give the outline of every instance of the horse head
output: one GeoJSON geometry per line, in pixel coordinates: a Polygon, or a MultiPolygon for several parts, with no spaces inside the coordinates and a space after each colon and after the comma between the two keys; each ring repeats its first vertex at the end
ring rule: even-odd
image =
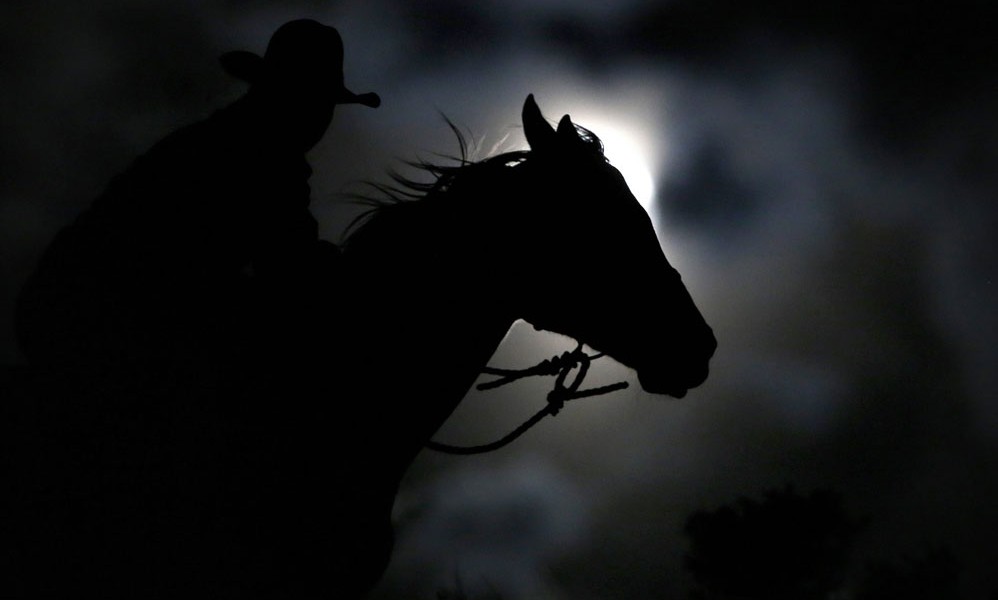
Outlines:
{"type": "Polygon", "coordinates": [[[676,271],[667,260],[648,214],[634,197],[618,170],[607,162],[597,136],[573,124],[566,114],[555,129],[545,120],[531,94],[524,104],[522,118],[531,157],[518,166],[530,191],[524,195],[531,218],[524,237],[516,243],[531,254],[521,256],[527,278],[522,317],[537,328],[570,336],[636,370],[641,386],[648,392],[680,397],[707,378],[709,361],[716,347],[716,339],[676,271]]]}

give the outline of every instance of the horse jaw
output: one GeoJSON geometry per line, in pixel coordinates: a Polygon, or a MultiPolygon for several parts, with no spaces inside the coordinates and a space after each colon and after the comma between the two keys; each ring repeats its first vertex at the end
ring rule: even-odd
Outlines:
{"type": "MultiPolygon", "coordinates": [[[[713,331],[702,316],[677,272],[669,264],[663,255],[659,255],[657,267],[649,272],[661,274],[656,277],[643,277],[631,272],[632,294],[623,286],[611,286],[607,293],[590,304],[563,303],[557,306],[545,305],[542,311],[535,308],[525,319],[537,328],[569,336],[608,356],[634,371],[643,390],[649,393],[681,398],[706,380],[709,372],[709,363],[718,345],[713,331]]],[[[549,291],[541,297],[554,296],[549,291]]]]}

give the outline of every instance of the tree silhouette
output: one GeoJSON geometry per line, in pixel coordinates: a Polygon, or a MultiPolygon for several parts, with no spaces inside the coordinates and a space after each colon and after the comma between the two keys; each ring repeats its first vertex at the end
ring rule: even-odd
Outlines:
{"type": "Polygon", "coordinates": [[[866,565],[865,572],[860,582],[853,600],[936,600],[940,599],[957,600],[961,598],[959,579],[961,568],[958,558],[944,547],[935,547],[919,557],[903,557],[897,561],[873,561],[866,565]]]}
{"type": "Polygon", "coordinates": [[[698,599],[738,599],[795,600],[822,599],[842,586],[856,535],[864,528],[864,522],[846,516],[839,494],[822,489],[804,497],[788,487],[782,490],[767,491],[761,501],[743,497],[731,505],[723,506],[713,511],[697,511],[686,520],[685,531],[690,543],[684,566],[697,582],[692,597],[698,599]]]}

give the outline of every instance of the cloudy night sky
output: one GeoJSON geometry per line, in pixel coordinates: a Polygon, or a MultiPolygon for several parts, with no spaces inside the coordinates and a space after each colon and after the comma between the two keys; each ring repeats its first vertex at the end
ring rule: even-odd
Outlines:
{"type": "MultiPolygon", "coordinates": [[[[942,546],[959,558],[965,598],[985,600],[998,591],[998,270],[993,233],[998,227],[998,78],[992,16],[970,1],[846,10],[837,3],[618,0],[234,1],[105,0],[13,2],[0,5],[0,363],[21,363],[11,320],[17,291],[52,236],[99,194],[107,180],[167,133],[237,99],[246,86],[222,72],[216,57],[228,50],[264,51],[271,32],[288,20],[307,16],[337,27],[345,40],[345,83],[355,92],[376,91],[382,107],[340,106],[325,139],[311,152],[313,208],[325,238],[336,241],[358,210],[344,196],[407,160],[458,151],[442,113],[474,138],[477,156],[524,147],[519,110],[531,92],[550,121],[566,113],[604,139],[608,155],[654,218],[660,241],[720,341],[708,381],[681,400],[655,398],[634,385],[620,393],[574,403],[506,449],[478,458],[423,453],[410,470],[396,503],[397,551],[374,599],[429,598],[460,581],[465,590],[510,599],[676,599],[688,597],[683,525],[689,515],[789,485],[803,493],[827,487],[841,495],[847,512],[870,522],[855,545],[853,574],[866,561],[919,555],[942,546]]],[[[523,382],[497,392],[472,392],[436,438],[453,443],[483,443],[502,435],[541,407],[545,382],[523,382]]],[[[571,341],[518,324],[493,358],[493,366],[521,367],[573,346],[571,341]]],[[[634,380],[628,370],[602,360],[598,378],[634,380]]]]}

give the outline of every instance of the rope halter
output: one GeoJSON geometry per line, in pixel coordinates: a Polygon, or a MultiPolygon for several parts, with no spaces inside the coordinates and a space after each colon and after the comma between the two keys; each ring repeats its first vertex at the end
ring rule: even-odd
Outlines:
{"type": "Polygon", "coordinates": [[[608,385],[584,389],[580,388],[588,372],[592,361],[604,357],[603,353],[589,355],[584,352],[581,341],[574,350],[565,352],[525,369],[504,369],[485,367],[482,372],[488,375],[496,376],[496,379],[478,384],[476,388],[483,391],[497,388],[527,377],[540,376],[555,376],[554,386],[547,394],[545,406],[511,432],[495,441],[487,444],[471,446],[458,446],[428,441],[426,447],[435,451],[458,455],[469,455],[487,453],[508,445],[548,415],[556,416],[568,401],[611,393],[628,387],[628,383],[623,381],[608,385]],[[576,372],[570,383],[566,384],[572,371],[576,372]]]}

